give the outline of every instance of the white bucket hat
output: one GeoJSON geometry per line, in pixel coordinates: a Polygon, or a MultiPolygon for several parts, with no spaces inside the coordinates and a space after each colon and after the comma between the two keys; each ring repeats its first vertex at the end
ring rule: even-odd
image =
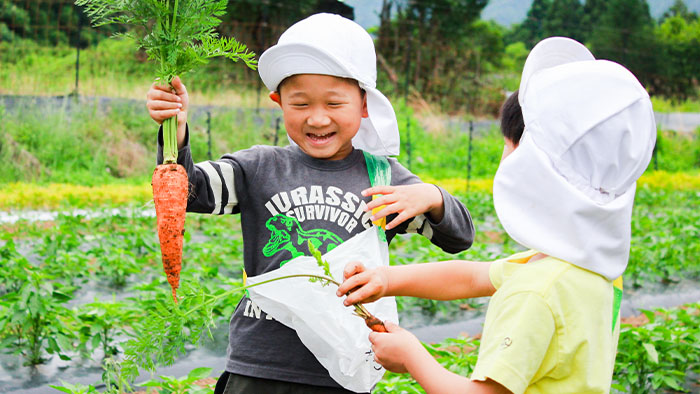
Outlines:
{"type": "Polygon", "coordinates": [[[623,274],[628,262],[631,233],[631,217],[636,181],[649,164],[656,137],[656,127],[649,95],[630,71],[617,63],[595,59],[583,45],[569,38],[553,37],[542,41],[533,48],[526,61],[520,86],[519,99],[523,113],[525,128],[519,147],[503,160],[494,179],[494,205],[499,219],[510,236],[520,244],[600,274],[612,280],[623,274]]]}
{"type": "Polygon", "coordinates": [[[290,76],[298,74],[322,74],[355,79],[366,93],[369,117],[362,119],[359,131],[353,139],[353,146],[376,155],[398,155],[400,150],[400,141],[397,121],[393,107],[387,98],[376,89],[376,55],[372,39],[365,29],[356,23],[339,15],[323,13],[313,15],[294,24],[281,35],[277,44],[266,50],[261,56],[258,63],[259,74],[267,88],[272,91],[276,91],[280,82],[290,76]]]}

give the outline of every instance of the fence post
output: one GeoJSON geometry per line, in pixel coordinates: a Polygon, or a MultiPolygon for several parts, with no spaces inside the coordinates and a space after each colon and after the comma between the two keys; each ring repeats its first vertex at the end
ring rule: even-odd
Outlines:
{"type": "Polygon", "coordinates": [[[212,147],[211,126],[211,115],[209,109],[207,112],[207,126],[208,146],[208,156],[209,160],[213,160],[212,155],[212,147]]]}
{"type": "Polygon", "coordinates": [[[82,24],[82,18],[78,14],[78,24],[76,42],[76,53],[75,76],[75,87],[74,91],[71,95],[78,97],[79,95],[79,70],[80,48],[80,43],[82,24]]]}
{"type": "MultiPolygon", "coordinates": [[[[405,74],[404,105],[408,106],[408,95],[410,83],[411,60],[412,42],[412,29],[409,35],[407,53],[407,58],[405,74]]],[[[411,149],[410,126],[410,116],[407,116],[406,123],[406,147],[408,158],[407,165],[410,172],[411,170],[411,149]]]]}
{"type": "Polygon", "coordinates": [[[471,170],[472,150],[473,125],[473,120],[469,120],[469,127],[468,150],[468,154],[467,173],[467,177],[466,190],[468,194],[470,187],[471,170]]]}

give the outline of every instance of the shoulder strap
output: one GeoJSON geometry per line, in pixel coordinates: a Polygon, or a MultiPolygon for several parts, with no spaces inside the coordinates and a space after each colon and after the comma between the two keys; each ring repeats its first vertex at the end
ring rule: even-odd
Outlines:
{"type": "Polygon", "coordinates": [[[377,156],[363,151],[365,158],[370,182],[372,186],[387,186],[391,184],[391,177],[390,164],[385,156],[377,156]]]}
{"type": "MultiPolygon", "coordinates": [[[[377,156],[367,152],[363,151],[366,163],[371,186],[387,186],[391,184],[391,172],[389,163],[387,157],[383,156],[377,156]]],[[[373,223],[380,228],[380,237],[386,242],[386,236],[384,232],[386,225],[386,218],[383,218],[373,223]]],[[[373,214],[384,207],[383,205],[372,210],[373,214]]],[[[373,199],[378,197],[381,195],[373,195],[373,199]]]]}

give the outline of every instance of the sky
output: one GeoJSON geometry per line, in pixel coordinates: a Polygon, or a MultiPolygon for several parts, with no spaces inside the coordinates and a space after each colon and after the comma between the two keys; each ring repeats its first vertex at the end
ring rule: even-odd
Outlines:
{"type": "MultiPolygon", "coordinates": [[[[514,23],[518,23],[524,19],[533,0],[490,0],[489,3],[482,12],[482,18],[488,20],[493,20],[502,25],[509,26],[514,23]]],[[[367,29],[378,25],[379,21],[378,15],[382,4],[382,0],[345,0],[344,2],[349,5],[354,7],[355,17],[355,21],[367,29]]],[[[651,13],[654,18],[661,16],[674,2],[674,0],[647,0],[649,4],[651,13]]],[[[684,0],[690,10],[700,13],[700,0],[684,0]]]]}

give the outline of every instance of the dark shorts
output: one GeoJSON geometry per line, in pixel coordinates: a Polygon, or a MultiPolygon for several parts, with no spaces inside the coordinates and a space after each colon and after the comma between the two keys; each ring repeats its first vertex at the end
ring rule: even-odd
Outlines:
{"type": "Polygon", "coordinates": [[[266,379],[246,376],[224,372],[217,381],[214,394],[327,394],[344,394],[349,393],[354,394],[354,392],[341,388],[317,386],[266,379]]]}

